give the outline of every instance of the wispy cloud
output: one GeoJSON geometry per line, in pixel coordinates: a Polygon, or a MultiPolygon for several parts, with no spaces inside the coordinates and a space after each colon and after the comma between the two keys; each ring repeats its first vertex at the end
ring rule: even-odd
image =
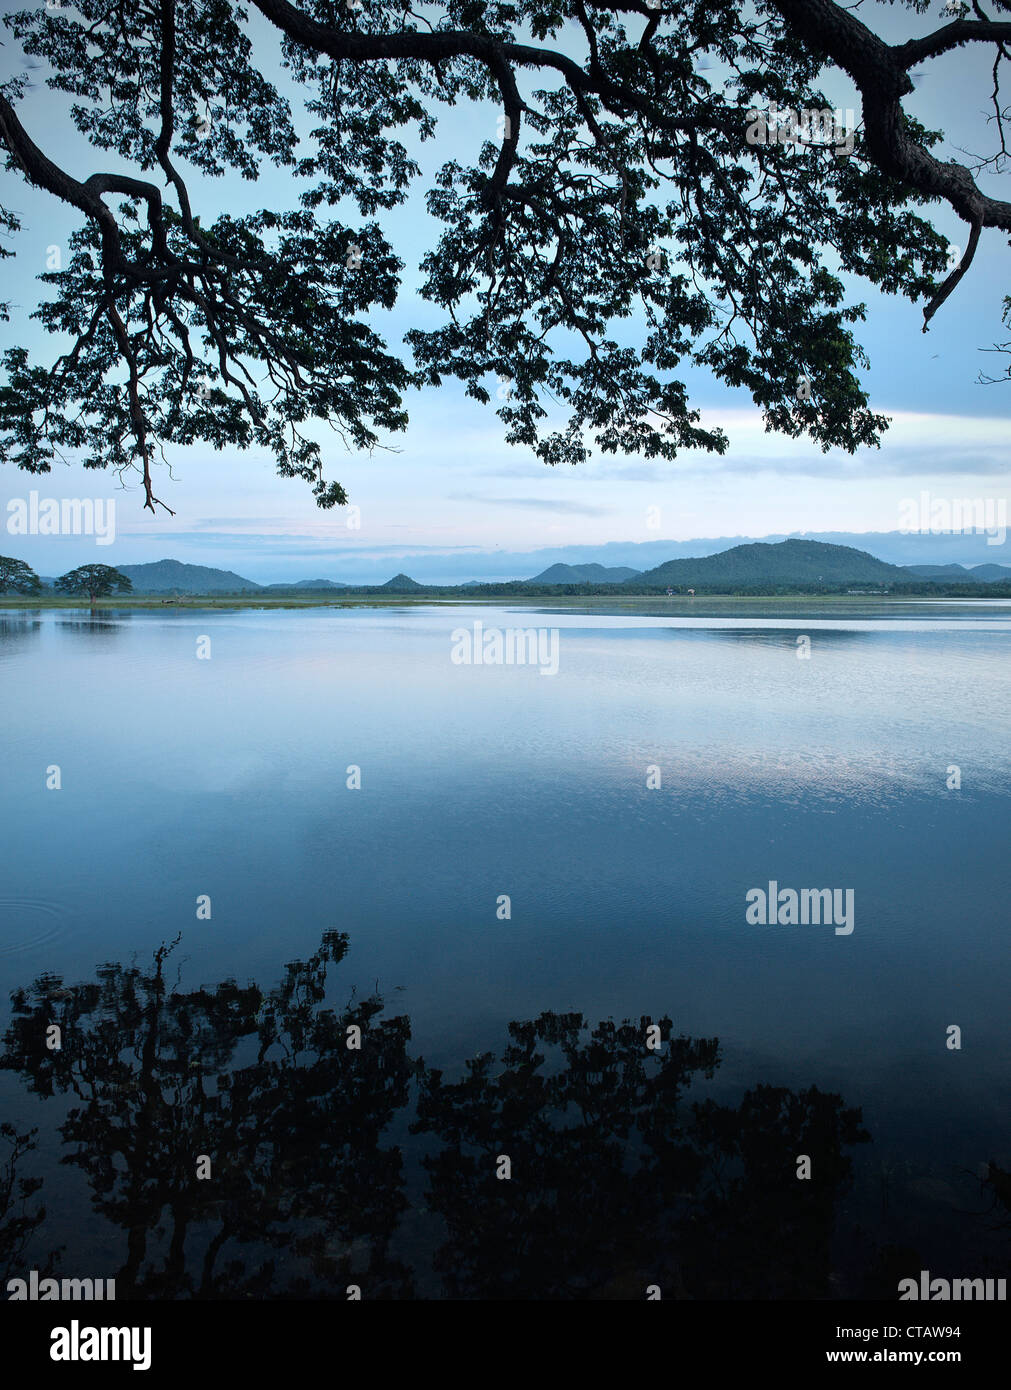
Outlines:
{"type": "Polygon", "coordinates": [[[613,506],[598,505],[555,496],[545,497],[488,497],[476,492],[450,494],[452,500],[472,502],[485,506],[528,508],[546,512],[580,516],[603,516],[613,514],[615,510],[613,506]]]}
{"type": "MultiPolygon", "coordinates": [[[[753,409],[703,411],[703,425],[721,425],[732,444],[724,455],[688,450],[672,461],[656,463],[605,456],[593,457],[574,471],[581,483],[663,483],[692,478],[710,478],[725,474],[753,474],[857,480],[864,478],[960,476],[991,477],[1008,473],[1007,449],[1010,421],[1003,417],[936,414],[874,408],[891,421],[878,449],[865,448],[852,455],[837,449],[822,453],[807,439],[792,440],[766,431],[760,411],[753,409]]],[[[528,459],[489,466],[481,470],[482,476],[513,479],[534,477],[541,467],[528,459]]]]}

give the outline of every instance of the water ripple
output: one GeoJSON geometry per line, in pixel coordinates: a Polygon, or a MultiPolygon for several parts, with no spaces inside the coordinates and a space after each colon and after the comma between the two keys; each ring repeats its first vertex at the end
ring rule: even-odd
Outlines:
{"type": "Polygon", "coordinates": [[[41,946],[48,946],[67,937],[70,929],[65,908],[59,904],[41,899],[18,897],[0,897],[0,957],[25,955],[41,946]]]}

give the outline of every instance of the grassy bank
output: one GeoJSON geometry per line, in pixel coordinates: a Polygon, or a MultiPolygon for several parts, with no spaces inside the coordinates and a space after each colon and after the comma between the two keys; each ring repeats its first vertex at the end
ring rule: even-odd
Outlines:
{"type": "MultiPolygon", "coordinates": [[[[173,599],[155,595],[130,595],[100,599],[94,604],[93,611],[138,610],[170,611],[178,609],[207,610],[346,608],[395,608],[438,605],[485,607],[491,605],[567,608],[637,609],[660,613],[674,609],[706,611],[732,604],[737,607],[774,603],[786,606],[816,602],[831,606],[881,607],[912,600],[1011,598],[1006,585],[995,585],[982,592],[940,592],[925,585],[914,592],[871,594],[811,591],[728,594],[698,594],[693,598],[680,594],[636,594],[613,588],[604,592],[557,592],[541,589],[530,592],[495,594],[439,590],[405,595],[354,593],[333,597],[320,593],[309,595],[188,595],[173,599]]],[[[88,601],[66,596],[0,596],[0,608],[19,610],[89,610],[88,601]]]]}

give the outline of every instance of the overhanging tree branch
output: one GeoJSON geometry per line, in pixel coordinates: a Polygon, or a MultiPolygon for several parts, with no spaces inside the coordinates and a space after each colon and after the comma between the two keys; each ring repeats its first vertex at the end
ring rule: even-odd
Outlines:
{"type": "Polygon", "coordinates": [[[70,15],[25,11],[7,21],[27,51],[49,63],[51,85],[68,98],[76,130],[95,150],[112,150],[125,171],[75,178],[68,159],[40,149],[20,122],[17,84],[0,89],[0,140],[25,178],[83,214],[65,267],[42,276],[54,291],[37,315],[72,344],[47,372],[18,347],[4,354],[9,383],[0,389],[0,456],[35,471],[73,450],[90,466],[141,467],[147,506],[155,507],[149,462],[168,445],[255,446],[274,454],[281,474],[306,478],[323,507],[347,500],[339,484],[324,485],[314,426],[326,423],[361,450],[405,426],[404,389],[456,377],[476,400],[488,401],[487,374],[510,378],[509,398],[498,407],[508,438],[550,463],[581,461],[592,448],[673,459],[682,448],[726,449],[722,431],[704,428],[679,375],[685,363],[706,366],[727,386],[749,390],[771,428],[808,436],[824,448],[875,444],[886,422],[869,410],[851,327],[863,314],[825,263],[830,250],[847,272],[927,304],[927,323],[967,271],[984,227],[1011,229],[1011,204],[984,196],[968,170],[930,154],[931,137],[902,111],[912,63],[984,41],[1002,50],[1008,26],[961,20],[922,40],[891,46],[833,0],[776,0],[747,15],[738,0],[567,0],[550,14],[535,0],[468,9],[458,0],[416,14],[391,0],[373,0],[361,21],[334,5],[254,0],[259,17],[271,25],[315,125],[299,153],[288,103],[267,81],[243,12],[228,0],[120,0],[110,13],[99,0],[81,0],[70,15]],[[406,201],[422,172],[401,134],[432,136],[439,103],[499,103],[507,121],[502,141],[475,139],[472,165],[450,157],[425,189],[427,209],[442,231],[422,259],[422,294],[443,320],[407,332],[407,351],[387,348],[374,323],[398,301],[400,262],[384,229],[384,215],[406,201]],[[856,80],[864,102],[863,134],[848,160],[821,149],[751,142],[748,112],[765,99],[809,111],[827,105],[815,82],[826,60],[856,80]],[[211,177],[231,170],[250,180],[268,160],[291,171],[291,207],[209,217],[197,204],[211,177]],[[914,209],[929,199],[946,201],[971,227],[966,256],[946,274],[946,241],[914,209]],[[698,60],[706,52],[726,67],[728,82],[711,84],[698,60]],[[804,400],[794,390],[801,373],[813,384],[804,400]]]}

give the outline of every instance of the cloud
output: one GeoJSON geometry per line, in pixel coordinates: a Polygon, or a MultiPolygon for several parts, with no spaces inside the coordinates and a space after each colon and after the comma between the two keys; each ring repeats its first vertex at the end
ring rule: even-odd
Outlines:
{"type": "MultiPolygon", "coordinates": [[[[767,474],[783,477],[810,477],[846,481],[886,477],[997,476],[1007,473],[1007,419],[996,417],[919,413],[872,406],[891,421],[878,449],[865,448],[852,455],[836,448],[823,454],[809,439],[790,440],[767,430],[757,409],[704,410],[703,425],[723,427],[731,442],[725,455],[687,450],[674,461],[657,463],[597,455],[574,471],[583,483],[641,482],[662,483],[691,478],[712,478],[724,474],[767,474]]],[[[493,467],[482,471],[486,477],[534,477],[539,466],[521,463],[513,467],[493,467]]]]}
{"type": "MultiPolygon", "coordinates": [[[[678,462],[656,464],[636,459],[609,459],[605,462],[601,456],[594,455],[588,460],[576,466],[568,475],[578,483],[591,482],[639,481],[652,482],[661,481],[682,464],[678,462]]],[[[479,476],[491,478],[513,480],[520,479],[543,480],[547,466],[538,461],[519,458],[513,463],[505,463],[479,470],[479,476]]]]}
{"type": "Polygon", "coordinates": [[[415,555],[487,555],[490,547],[475,544],[463,545],[427,545],[410,541],[386,544],[378,544],[355,541],[321,543],[314,534],[295,531],[280,534],[251,531],[237,532],[191,531],[130,532],[120,529],[119,536],[146,536],[162,547],[166,544],[199,546],[202,553],[208,553],[212,544],[216,549],[257,553],[267,557],[293,557],[322,556],[338,561],[367,561],[415,555]]]}
{"type": "Polygon", "coordinates": [[[488,497],[475,493],[456,493],[449,496],[454,500],[473,502],[486,506],[517,507],[578,516],[600,516],[614,514],[614,507],[591,504],[557,497],[488,497]]]}

